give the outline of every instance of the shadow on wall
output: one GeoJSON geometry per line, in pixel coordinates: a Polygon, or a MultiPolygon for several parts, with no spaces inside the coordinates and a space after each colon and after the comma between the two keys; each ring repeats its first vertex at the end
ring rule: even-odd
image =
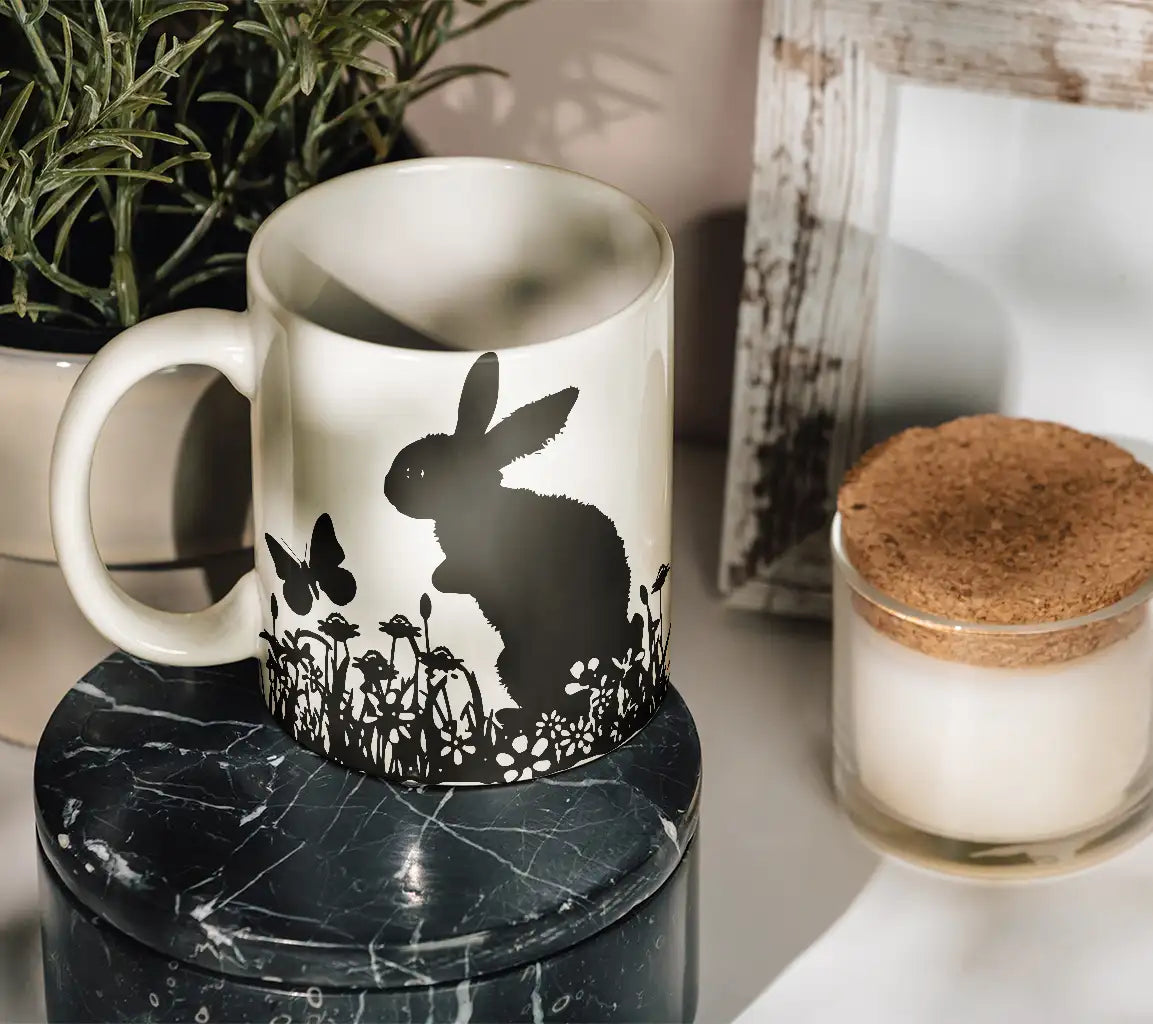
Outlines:
{"type": "Polygon", "coordinates": [[[920,251],[890,242],[883,251],[876,330],[867,369],[865,443],[872,445],[910,426],[933,426],[962,415],[1002,411],[1015,347],[1010,316],[998,297],[982,284],[947,267],[920,251]]]}
{"type": "Polygon", "coordinates": [[[721,440],[727,436],[732,390],[737,318],[743,272],[743,248],[746,214],[744,207],[707,212],[684,225],[674,236],[676,351],[674,364],[676,413],[679,437],[697,440],[721,440]]]}
{"type": "Polygon", "coordinates": [[[605,2],[597,5],[595,18],[591,17],[585,2],[531,4],[509,15],[507,20],[458,46],[452,60],[479,60],[514,72],[516,82],[531,82],[531,88],[515,88],[496,76],[478,76],[458,82],[437,97],[437,137],[465,140],[483,134],[486,152],[514,154],[527,159],[564,165],[572,143],[586,136],[606,133],[614,123],[661,110],[661,83],[669,68],[623,40],[641,38],[648,14],[636,3],[605,2]]]}

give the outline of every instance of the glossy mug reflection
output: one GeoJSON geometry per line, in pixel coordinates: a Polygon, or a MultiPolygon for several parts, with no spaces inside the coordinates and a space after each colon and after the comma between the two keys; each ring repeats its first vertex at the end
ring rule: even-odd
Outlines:
{"type": "Polygon", "coordinates": [[[407,161],[348,175],[296,197],[259,229],[248,258],[250,308],[245,315],[198,309],[152,320],[127,330],[100,354],[78,384],[62,423],[53,469],[53,524],[62,568],[83,611],[109,638],[134,654],[175,664],[203,664],[256,656],[270,712],[304,745],[353,768],[410,782],[472,784],[522,780],[571,767],[618,746],[651,718],[667,687],[671,487],[671,248],[666,231],[643,207],[605,184],[552,168],[474,158],[407,161]],[[102,420],[123,390],[150,372],[179,361],[216,365],[252,402],[256,567],[220,604],[190,616],[174,616],[136,605],[114,587],[93,547],[86,503],[92,445],[102,420]]]}

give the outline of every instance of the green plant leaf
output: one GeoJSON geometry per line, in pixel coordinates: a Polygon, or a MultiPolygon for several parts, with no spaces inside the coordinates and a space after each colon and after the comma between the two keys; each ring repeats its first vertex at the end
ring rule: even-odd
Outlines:
{"type": "Polygon", "coordinates": [[[53,137],[63,129],[67,124],[67,122],[58,122],[43,129],[31,138],[22,148],[22,149],[30,154],[43,143],[53,137]]]}
{"type": "Polygon", "coordinates": [[[489,65],[473,64],[463,64],[441,68],[431,72],[418,79],[414,82],[410,95],[410,101],[414,101],[458,78],[483,74],[496,75],[500,77],[507,77],[507,73],[500,69],[489,65]]]}
{"type": "Polygon", "coordinates": [[[140,160],[143,155],[140,149],[121,133],[110,131],[89,131],[61,147],[54,158],[54,162],[58,162],[66,157],[81,152],[108,147],[127,151],[140,160]]]}
{"type": "MultiPolygon", "coordinates": [[[[525,6],[533,0],[503,0],[474,18],[464,25],[458,27],[449,32],[448,39],[455,39],[470,33],[489,24],[516,9],[525,6]]],[[[476,0],[470,0],[475,4],[476,0]]]]}
{"type": "MultiPolygon", "coordinates": [[[[16,176],[20,166],[19,162],[13,161],[5,171],[3,176],[0,180],[0,212],[2,212],[2,205],[5,200],[6,195],[16,176]]],[[[0,219],[0,229],[5,226],[4,222],[0,219]]]]}
{"type": "Polygon", "coordinates": [[[22,317],[28,314],[28,284],[27,275],[22,267],[16,266],[14,270],[12,288],[13,306],[17,315],[22,317]]]}
{"type": "Polygon", "coordinates": [[[189,39],[175,44],[164,57],[162,65],[154,65],[123,90],[120,95],[99,113],[97,120],[101,122],[151,106],[169,106],[170,102],[163,92],[149,92],[146,88],[158,76],[165,79],[171,78],[188,59],[216,33],[223,23],[215,22],[205,27],[189,39]]]}
{"type": "Polygon", "coordinates": [[[86,186],[81,185],[82,191],[75,199],[67,214],[58,226],[52,261],[54,265],[59,264],[75,221],[88,202],[96,191],[98,186],[95,181],[86,186]]]}
{"type": "MultiPolygon", "coordinates": [[[[351,16],[347,12],[333,16],[333,22],[346,26],[351,31],[361,34],[378,43],[391,47],[399,45],[397,37],[371,21],[351,16]]],[[[398,16],[391,21],[393,25],[400,20],[398,16]]]]}
{"type": "Polygon", "coordinates": [[[40,0],[38,8],[30,15],[26,15],[26,24],[30,25],[34,25],[44,16],[49,4],[49,0],[40,0]]]}
{"type": "Polygon", "coordinates": [[[243,252],[228,252],[210,255],[205,261],[205,266],[232,265],[245,262],[247,254],[243,252]]]}
{"type": "Polygon", "coordinates": [[[0,122],[0,154],[6,150],[16,125],[35,87],[34,82],[28,82],[16,97],[0,122]]]}
{"type": "MultiPolygon", "coordinates": [[[[68,310],[56,304],[39,302],[27,302],[24,307],[29,314],[35,313],[39,314],[48,313],[61,318],[74,318],[86,326],[95,327],[99,326],[98,321],[72,310],[68,310]]],[[[6,315],[18,312],[14,303],[0,305],[0,315],[6,315]]]]}
{"type": "Polygon", "coordinates": [[[111,47],[111,35],[104,7],[103,0],[89,0],[93,5],[99,28],[99,36],[101,48],[101,59],[99,63],[98,70],[100,77],[100,86],[99,95],[101,106],[107,106],[110,98],[113,67],[113,59],[111,47]]]}
{"type": "Polygon", "coordinates": [[[56,196],[42,209],[33,224],[32,231],[33,235],[38,235],[43,229],[79,191],[87,187],[82,179],[73,184],[58,191],[56,196]]]}
{"type": "Polygon", "coordinates": [[[207,103],[228,103],[243,109],[252,119],[255,124],[262,121],[261,115],[249,101],[233,93],[221,91],[212,91],[201,94],[198,98],[198,102],[207,103]]]}
{"type": "Polygon", "coordinates": [[[78,127],[88,127],[95,124],[100,110],[100,102],[99,97],[94,88],[86,82],[82,87],[83,93],[77,112],[75,120],[78,127]]]}
{"type": "Polygon", "coordinates": [[[211,161],[211,154],[198,150],[177,155],[163,160],[152,169],[153,173],[164,174],[175,168],[191,162],[211,161]]]}
{"type": "Polygon", "coordinates": [[[186,139],[180,136],[151,129],[119,128],[116,133],[123,138],[143,138],[160,141],[179,146],[184,146],[188,144],[186,139]]]}
{"type": "Polygon", "coordinates": [[[348,51],[334,51],[333,56],[346,66],[352,67],[371,75],[392,79],[397,76],[394,70],[380,62],[361,53],[348,51]]]}
{"type": "Polygon", "coordinates": [[[96,42],[95,38],[81,23],[61,9],[51,8],[48,13],[60,23],[67,21],[69,25],[69,31],[75,41],[82,49],[87,50],[95,48],[96,42]]]}
{"type": "Polygon", "coordinates": [[[285,54],[291,52],[291,45],[289,32],[279,10],[279,0],[256,0],[258,8],[264,16],[269,28],[276,36],[283,46],[285,54]]]}
{"type": "Polygon", "coordinates": [[[170,3],[149,16],[145,17],[139,24],[138,30],[140,34],[144,34],[151,26],[165,18],[178,14],[188,12],[204,12],[227,13],[229,9],[228,5],[210,0],[182,0],[182,2],[170,3]]]}
{"type": "Polygon", "coordinates": [[[169,297],[173,297],[195,286],[220,277],[238,274],[241,268],[235,264],[207,266],[181,279],[166,289],[169,297]]]}
{"type": "Polygon", "coordinates": [[[164,183],[172,183],[172,178],[163,174],[133,168],[113,167],[103,167],[97,168],[82,167],[78,168],[63,168],[57,171],[58,175],[68,178],[80,176],[89,176],[112,177],[164,183]]]}
{"type": "Polygon", "coordinates": [[[134,265],[130,253],[118,250],[113,257],[113,267],[112,282],[121,322],[127,326],[138,320],[139,298],[134,265]]]}
{"type": "Polygon", "coordinates": [[[403,90],[403,86],[395,82],[390,82],[386,85],[372,90],[342,109],[328,121],[321,125],[318,129],[319,134],[324,134],[355,117],[385,96],[403,90]]]}
{"type": "Polygon", "coordinates": [[[235,30],[263,38],[272,43],[279,53],[285,56],[290,52],[282,46],[282,40],[268,25],[250,20],[239,20],[231,25],[235,30]]]}
{"type": "MultiPolygon", "coordinates": [[[[101,147],[94,150],[83,152],[69,163],[69,169],[89,169],[105,167],[121,159],[124,152],[113,147],[101,147]]],[[[39,178],[40,192],[45,195],[66,183],[68,179],[60,176],[62,171],[58,157],[46,163],[39,178]]]]}
{"type": "Polygon", "coordinates": [[[298,38],[297,59],[300,71],[300,90],[305,96],[310,95],[316,83],[318,68],[317,55],[311,39],[308,35],[302,32],[298,38]]]}
{"type": "Polygon", "coordinates": [[[63,57],[64,66],[63,77],[55,117],[57,121],[63,120],[68,106],[73,70],[73,49],[70,19],[66,18],[60,18],[62,40],[64,52],[63,57]]]}
{"type": "Polygon", "coordinates": [[[102,321],[123,322],[148,309],[169,308],[170,288],[188,287],[199,272],[238,272],[243,253],[218,253],[218,228],[250,234],[285,197],[361,162],[383,159],[400,133],[407,103],[454,79],[497,69],[466,64],[429,70],[443,43],[523,5],[524,0],[470,2],[471,22],[463,13],[454,23],[454,0],[0,0],[0,17],[16,15],[27,53],[18,65],[5,60],[0,126],[11,116],[0,158],[0,244],[7,244],[39,289],[34,296],[52,306],[54,291],[102,321]],[[111,283],[97,287],[75,280],[58,268],[81,235],[74,226],[98,219],[112,228],[121,265],[111,283]],[[158,268],[142,270],[130,244],[142,210],[193,218],[173,223],[185,232],[158,268]],[[55,249],[54,263],[31,243],[37,236],[55,249]],[[16,111],[14,99],[31,89],[16,111]]]}

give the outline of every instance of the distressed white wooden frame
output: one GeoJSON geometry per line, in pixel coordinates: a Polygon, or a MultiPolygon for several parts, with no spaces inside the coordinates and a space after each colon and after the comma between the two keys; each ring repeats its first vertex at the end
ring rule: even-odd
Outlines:
{"type": "Polygon", "coordinates": [[[894,119],[894,84],[901,79],[1079,104],[1129,108],[1153,107],[1153,0],[766,0],[760,50],[754,164],[747,223],[719,583],[731,606],[808,616],[826,616],[829,610],[827,528],[840,479],[859,452],[863,425],[865,360],[871,343],[881,237],[886,227],[894,119]]]}

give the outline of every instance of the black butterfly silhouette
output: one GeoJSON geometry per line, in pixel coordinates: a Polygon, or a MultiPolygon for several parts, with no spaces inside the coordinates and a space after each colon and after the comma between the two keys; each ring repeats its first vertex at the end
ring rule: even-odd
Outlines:
{"type": "Polygon", "coordinates": [[[265,534],[266,543],[278,576],[283,582],[284,599],[292,611],[303,616],[310,611],[314,601],[322,592],[334,603],[341,606],[347,605],[356,594],[356,582],[350,570],[340,567],[346,555],[336,536],[331,517],[326,513],[319,516],[314,526],[311,541],[304,560],[299,559],[271,535],[265,534]]]}

